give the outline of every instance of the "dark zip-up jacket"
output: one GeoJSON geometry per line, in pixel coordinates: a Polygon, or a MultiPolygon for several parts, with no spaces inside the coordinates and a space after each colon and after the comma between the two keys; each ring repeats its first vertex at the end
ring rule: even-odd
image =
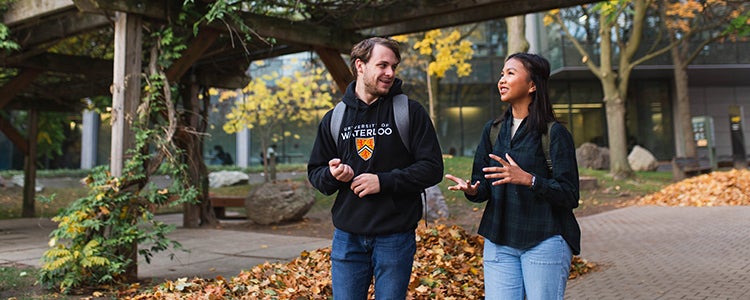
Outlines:
{"type": "Polygon", "coordinates": [[[402,142],[395,122],[393,110],[393,97],[401,92],[401,80],[396,79],[388,94],[369,105],[356,97],[354,90],[356,82],[350,83],[342,100],[346,105],[336,145],[331,134],[330,125],[332,110],[325,114],[319,126],[317,135],[308,164],[308,178],[312,185],[322,193],[328,195],[338,192],[332,208],[333,225],[338,229],[355,234],[378,235],[406,232],[415,229],[422,213],[421,191],[440,182],[443,174],[443,165],[441,149],[432,123],[424,108],[417,101],[409,100],[409,149],[402,142]],[[332,158],[339,158],[354,169],[355,177],[363,173],[377,174],[381,192],[360,198],[351,191],[351,182],[340,182],[330,173],[328,163],[332,158]]]}
{"type": "Polygon", "coordinates": [[[579,179],[573,139],[565,127],[558,123],[554,124],[550,131],[550,156],[552,163],[552,173],[550,173],[542,147],[540,132],[529,132],[526,119],[522,123],[511,140],[512,117],[505,117],[493,149],[489,136],[493,120],[488,122],[484,128],[480,143],[475,154],[471,182],[481,181],[476,196],[465,195],[472,202],[488,201],[479,227],[478,233],[496,244],[508,246],[518,249],[530,249],[549,237],[559,234],[564,238],[576,255],[580,253],[580,229],[572,210],[578,206],[579,194],[579,179]],[[487,157],[489,153],[493,153],[505,159],[506,152],[524,170],[536,176],[535,184],[531,187],[512,184],[491,186],[491,180],[485,179],[481,168],[488,166],[499,166],[501,164],[487,157]]]}

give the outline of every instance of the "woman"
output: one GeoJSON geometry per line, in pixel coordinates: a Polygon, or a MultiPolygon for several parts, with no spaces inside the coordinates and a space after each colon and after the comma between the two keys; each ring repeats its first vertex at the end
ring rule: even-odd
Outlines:
{"type": "Polygon", "coordinates": [[[449,174],[445,176],[456,183],[450,190],[463,191],[467,199],[473,202],[488,201],[477,233],[485,237],[484,254],[485,299],[563,299],[572,256],[580,253],[580,230],[572,210],[578,206],[579,193],[578,174],[573,140],[566,128],[557,122],[548,97],[547,83],[550,73],[549,62],[541,56],[525,53],[515,53],[506,60],[498,85],[501,100],[510,106],[498,120],[488,122],[484,129],[474,160],[471,182],[449,174]],[[542,142],[544,134],[549,134],[549,167],[542,142]],[[497,125],[500,129],[496,139],[490,137],[497,125]]]}

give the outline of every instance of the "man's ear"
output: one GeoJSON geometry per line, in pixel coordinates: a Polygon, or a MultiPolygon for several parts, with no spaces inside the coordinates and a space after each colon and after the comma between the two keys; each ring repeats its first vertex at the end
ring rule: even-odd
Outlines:
{"type": "Polygon", "coordinates": [[[357,72],[358,73],[354,75],[356,75],[361,72],[363,72],[363,67],[364,69],[365,62],[360,59],[356,59],[355,61],[355,65],[357,72]]]}

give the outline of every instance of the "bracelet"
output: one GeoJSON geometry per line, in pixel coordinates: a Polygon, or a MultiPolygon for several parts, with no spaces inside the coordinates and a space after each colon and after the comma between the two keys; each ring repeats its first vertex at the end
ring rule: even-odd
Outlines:
{"type": "Polygon", "coordinates": [[[530,189],[534,190],[533,189],[535,185],[536,180],[536,176],[534,175],[532,175],[532,176],[530,189]]]}

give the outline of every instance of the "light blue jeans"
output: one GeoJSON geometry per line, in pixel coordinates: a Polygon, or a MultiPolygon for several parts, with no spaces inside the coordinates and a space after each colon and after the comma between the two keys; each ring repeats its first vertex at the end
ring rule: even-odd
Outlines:
{"type": "Polygon", "coordinates": [[[535,247],[525,250],[521,250],[510,247],[495,244],[485,238],[484,251],[484,275],[486,299],[491,300],[499,299],[520,300],[526,299],[533,300],[563,299],[570,268],[572,256],[572,251],[566,242],[559,234],[543,241],[535,247]]]}
{"type": "Polygon", "coordinates": [[[374,275],[375,299],[381,300],[394,299],[405,299],[407,291],[416,249],[415,231],[388,235],[376,236],[357,235],[336,229],[333,236],[331,256],[333,296],[335,300],[366,300],[370,284],[374,275]]]}

